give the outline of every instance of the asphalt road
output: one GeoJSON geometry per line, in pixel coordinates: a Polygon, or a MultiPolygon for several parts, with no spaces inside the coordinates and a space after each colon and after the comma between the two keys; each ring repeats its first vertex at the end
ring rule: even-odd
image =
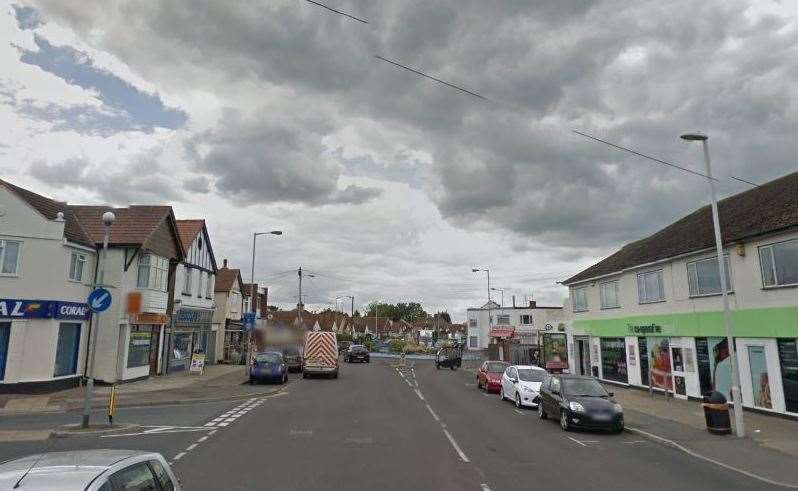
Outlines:
{"type": "Polygon", "coordinates": [[[349,490],[508,490],[529,487],[588,490],[593,489],[703,489],[710,490],[763,489],[763,484],[696,460],[675,450],[626,434],[564,433],[555,422],[538,420],[535,410],[518,411],[511,403],[500,403],[497,396],[478,392],[471,374],[465,371],[436,370],[431,363],[417,362],[413,369],[396,370],[393,360],[374,360],[371,364],[343,365],[338,380],[294,378],[282,394],[247,401],[129,410],[120,418],[148,426],[125,436],[67,438],[33,442],[0,443],[0,459],[47,450],[86,448],[130,448],[160,451],[171,462],[188,490],[314,489],[349,490]]]}

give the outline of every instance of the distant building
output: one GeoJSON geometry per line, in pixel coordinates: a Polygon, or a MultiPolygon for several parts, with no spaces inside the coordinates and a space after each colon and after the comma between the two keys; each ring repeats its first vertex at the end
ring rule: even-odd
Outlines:
{"type": "Polygon", "coordinates": [[[525,345],[541,346],[546,333],[552,334],[565,328],[563,308],[559,306],[542,306],[531,300],[527,305],[502,307],[495,302],[491,301],[478,308],[467,308],[467,348],[472,349],[488,349],[489,345],[505,341],[525,345]]]}
{"type": "Polygon", "coordinates": [[[216,297],[216,308],[213,319],[213,323],[219,325],[219,329],[223,329],[223,334],[216,337],[216,354],[217,360],[223,360],[228,363],[243,363],[243,356],[245,345],[243,325],[243,318],[244,306],[242,290],[243,283],[241,277],[240,270],[228,268],[228,261],[224,258],[222,267],[217,270],[215,285],[214,289],[216,297]]]}

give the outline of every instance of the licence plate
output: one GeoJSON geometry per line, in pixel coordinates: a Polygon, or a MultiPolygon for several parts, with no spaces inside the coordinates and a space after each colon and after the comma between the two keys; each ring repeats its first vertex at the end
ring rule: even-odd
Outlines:
{"type": "Polygon", "coordinates": [[[597,421],[608,421],[612,419],[612,416],[607,414],[596,414],[592,417],[597,421]]]}

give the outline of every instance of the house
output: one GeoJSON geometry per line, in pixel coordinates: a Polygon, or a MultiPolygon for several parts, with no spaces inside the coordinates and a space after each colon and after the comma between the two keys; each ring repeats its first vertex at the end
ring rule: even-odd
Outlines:
{"type": "Polygon", "coordinates": [[[177,220],[176,224],[183,246],[184,258],[176,267],[174,286],[174,298],[170,326],[167,330],[169,348],[166,352],[165,361],[166,372],[170,373],[188,370],[192,353],[201,352],[206,354],[206,363],[215,363],[217,359],[217,336],[222,337],[224,332],[219,322],[214,323],[215,301],[214,287],[217,267],[205,221],[201,219],[177,220]]]}
{"type": "Polygon", "coordinates": [[[217,335],[215,352],[217,361],[236,364],[243,363],[243,356],[245,344],[243,325],[243,317],[244,307],[242,289],[243,282],[241,278],[240,270],[228,268],[228,261],[224,258],[222,267],[217,270],[214,290],[216,302],[216,308],[213,318],[213,323],[219,325],[219,329],[223,330],[223,335],[217,335]]]}
{"type": "MultiPolygon", "coordinates": [[[[512,306],[503,307],[495,302],[491,301],[477,308],[467,308],[467,332],[469,349],[488,349],[491,344],[497,344],[503,341],[515,344],[540,347],[544,342],[547,336],[552,339],[556,338],[556,333],[565,329],[563,307],[559,306],[543,306],[532,300],[527,305],[517,306],[513,297],[512,306]]],[[[561,339],[565,340],[564,332],[561,339]]]]}
{"type": "Polygon", "coordinates": [[[67,205],[0,180],[0,391],[54,390],[76,385],[85,372],[88,335],[90,331],[90,314],[86,300],[95,280],[97,257],[94,243],[67,205]]]}
{"type": "Polygon", "coordinates": [[[108,228],[109,234],[107,258],[98,260],[104,271],[104,285],[111,292],[113,300],[109,309],[92,320],[92,330],[98,336],[92,341],[94,354],[93,371],[88,371],[95,378],[108,383],[133,380],[165,372],[165,359],[169,351],[175,348],[174,339],[167,335],[176,267],[184,258],[184,250],[171,206],[147,206],[135,205],[119,208],[103,206],[81,206],[69,205],[69,209],[74,215],[96,249],[102,249],[105,229],[102,219],[103,214],[110,211],[115,215],[115,222],[108,228]]]}
{"type": "MultiPolygon", "coordinates": [[[[696,397],[715,389],[729,396],[731,382],[730,349],[724,330],[722,297],[710,206],[705,206],[653,234],[626,245],[610,256],[562,282],[570,291],[568,310],[571,318],[568,339],[576,373],[592,373],[609,382],[638,386],[657,385],[672,388],[678,397],[696,397]]],[[[744,407],[798,416],[798,196],[798,171],[718,202],[734,338],[744,407]]]]}

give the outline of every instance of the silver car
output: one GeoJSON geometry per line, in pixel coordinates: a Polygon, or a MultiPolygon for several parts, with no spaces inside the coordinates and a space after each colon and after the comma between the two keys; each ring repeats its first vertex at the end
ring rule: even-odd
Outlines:
{"type": "Polygon", "coordinates": [[[0,491],[18,489],[30,491],[49,490],[78,491],[107,491],[130,490],[174,491],[181,490],[179,481],[164,458],[158,453],[130,450],[78,450],[80,451],[55,452],[32,455],[0,463],[0,491]]]}

